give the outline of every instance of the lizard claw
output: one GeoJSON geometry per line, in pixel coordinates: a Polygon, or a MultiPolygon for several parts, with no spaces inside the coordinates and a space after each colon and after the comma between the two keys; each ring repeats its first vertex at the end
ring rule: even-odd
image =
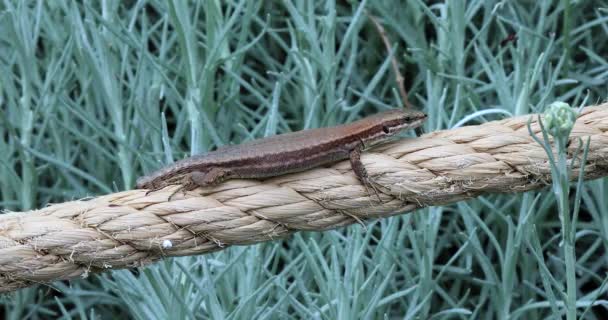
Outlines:
{"type": "MultiPolygon", "coordinates": [[[[172,192],[170,196],[168,197],[167,201],[171,201],[172,197],[174,197],[178,192],[183,190],[185,195],[186,190],[187,191],[185,186],[181,185],[180,187],[176,188],[176,190],[172,192]]],[[[152,188],[147,190],[144,195],[147,196],[151,194],[152,193],[164,188],[165,187],[160,187],[162,188],[152,188]]]]}
{"type": "Polygon", "coordinates": [[[148,195],[161,189],[163,188],[153,187],[149,189],[145,192],[145,196],[149,196],[148,195]]]}
{"type": "Polygon", "coordinates": [[[381,193],[378,188],[382,186],[376,182],[372,179],[368,177],[363,181],[363,185],[364,185],[366,189],[368,194],[371,194],[369,188],[371,188],[374,192],[374,194],[380,204],[383,202],[380,196],[381,193]]]}
{"type": "Polygon", "coordinates": [[[168,201],[171,201],[174,196],[181,191],[183,196],[186,196],[187,191],[189,191],[195,189],[196,186],[193,187],[191,184],[187,183],[186,184],[182,184],[174,190],[168,198],[168,201]]]}
{"type": "Polygon", "coordinates": [[[184,189],[183,186],[180,186],[174,190],[169,196],[167,201],[171,201],[174,196],[180,191],[184,189]]]}

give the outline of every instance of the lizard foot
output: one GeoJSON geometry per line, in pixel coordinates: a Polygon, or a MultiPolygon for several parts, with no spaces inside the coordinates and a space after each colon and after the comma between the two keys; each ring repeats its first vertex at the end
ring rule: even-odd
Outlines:
{"type": "Polygon", "coordinates": [[[365,187],[368,194],[369,195],[371,195],[370,188],[374,191],[374,194],[380,204],[383,203],[382,198],[381,200],[380,194],[383,192],[379,191],[379,187],[382,187],[382,185],[376,182],[372,179],[369,177],[365,177],[367,178],[362,179],[362,182],[365,187]]]}

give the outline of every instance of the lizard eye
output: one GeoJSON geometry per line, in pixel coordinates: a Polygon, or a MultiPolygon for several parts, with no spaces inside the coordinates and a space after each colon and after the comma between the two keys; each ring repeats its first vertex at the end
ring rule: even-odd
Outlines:
{"type": "Polygon", "coordinates": [[[390,130],[388,126],[383,126],[382,129],[385,134],[389,134],[390,132],[390,130]]]}

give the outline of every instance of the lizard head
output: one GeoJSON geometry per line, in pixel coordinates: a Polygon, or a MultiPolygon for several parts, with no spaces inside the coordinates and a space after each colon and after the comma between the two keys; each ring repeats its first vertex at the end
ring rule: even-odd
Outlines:
{"type": "Polygon", "coordinates": [[[358,124],[365,127],[365,133],[362,138],[364,145],[368,146],[372,145],[376,142],[382,141],[402,131],[416,128],[422,125],[428,116],[424,113],[419,111],[414,110],[392,109],[394,110],[385,111],[359,121],[358,124]]]}

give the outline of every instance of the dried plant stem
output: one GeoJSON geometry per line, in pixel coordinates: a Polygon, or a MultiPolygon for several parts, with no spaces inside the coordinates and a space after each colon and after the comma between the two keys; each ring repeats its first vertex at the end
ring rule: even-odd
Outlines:
{"type": "MultiPolygon", "coordinates": [[[[407,92],[405,88],[404,82],[404,78],[401,73],[399,69],[399,65],[394,54],[391,58],[391,63],[393,71],[395,75],[395,81],[397,85],[399,92],[401,98],[403,103],[406,108],[413,109],[413,107],[409,101],[407,92]]],[[[365,12],[370,19],[374,25],[382,40],[385,46],[388,53],[392,52],[392,46],[387,34],[384,28],[375,17],[368,12],[365,12]]]]}

